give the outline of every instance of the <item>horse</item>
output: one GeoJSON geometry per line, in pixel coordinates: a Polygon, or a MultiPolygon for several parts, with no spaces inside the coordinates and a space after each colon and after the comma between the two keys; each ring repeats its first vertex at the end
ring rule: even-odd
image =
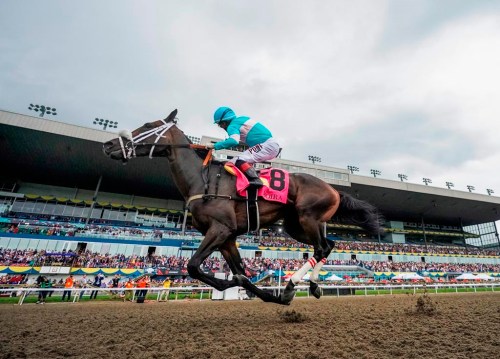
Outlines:
{"type": "Polygon", "coordinates": [[[311,268],[309,292],[319,300],[322,293],[318,283],[319,272],[334,247],[334,242],[326,239],[325,223],[334,216],[346,222],[357,225],[373,234],[381,234],[383,219],[374,206],[345,193],[339,192],[321,179],[305,173],[290,173],[288,194],[285,203],[274,202],[258,199],[258,213],[261,226],[271,225],[282,219],[284,231],[293,238],[302,243],[313,246],[314,250],[313,256],[291,277],[283,292],[276,295],[255,286],[246,275],[244,266],[236,244],[237,236],[248,233],[247,208],[246,203],[236,192],[234,175],[216,169],[221,167],[212,161],[205,161],[197,152],[201,145],[194,145],[177,125],[177,109],[164,119],[147,123],[133,131],[119,131],[119,137],[103,144],[103,153],[114,160],[120,160],[124,163],[135,157],[166,157],[175,183],[192,215],[192,225],[205,236],[196,251],[188,262],[187,269],[191,278],[198,280],[220,291],[237,286],[241,286],[265,302],[288,305],[293,301],[296,291],[294,287],[311,268]],[[221,279],[203,272],[199,266],[216,250],[220,252],[233,274],[232,279],[221,279]],[[203,166],[209,170],[202,171],[203,166]]]}

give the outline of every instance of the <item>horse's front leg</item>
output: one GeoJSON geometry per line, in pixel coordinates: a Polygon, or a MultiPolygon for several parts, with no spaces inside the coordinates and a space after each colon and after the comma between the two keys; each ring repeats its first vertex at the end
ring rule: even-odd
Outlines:
{"type": "Polygon", "coordinates": [[[239,252],[236,246],[236,240],[235,239],[231,240],[228,240],[219,247],[219,250],[226,261],[230,269],[234,275],[245,275],[245,269],[239,252]]]}
{"type": "Polygon", "coordinates": [[[231,231],[226,227],[220,224],[211,227],[207,232],[199,247],[189,261],[187,266],[188,272],[191,278],[199,280],[208,285],[220,291],[239,285],[239,281],[234,278],[230,281],[216,278],[208,275],[203,272],[200,267],[204,260],[210,256],[216,249],[222,247],[225,241],[232,236],[231,231]]]}
{"type": "Polygon", "coordinates": [[[263,291],[253,284],[245,275],[245,271],[241,257],[234,240],[229,240],[224,243],[219,249],[226,261],[228,265],[233,273],[233,279],[237,281],[240,286],[251,292],[255,295],[262,300],[266,302],[270,302],[280,304],[289,304],[289,302],[285,303],[281,300],[281,297],[272,295],[271,293],[263,291]]]}

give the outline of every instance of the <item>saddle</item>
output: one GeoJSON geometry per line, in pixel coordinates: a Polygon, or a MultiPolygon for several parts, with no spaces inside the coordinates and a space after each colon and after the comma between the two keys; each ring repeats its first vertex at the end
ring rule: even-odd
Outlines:
{"type": "Polygon", "coordinates": [[[289,176],[288,172],[281,169],[266,168],[257,172],[264,186],[259,187],[250,185],[249,180],[241,170],[231,162],[224,163],[224,170],[236,177],[236,190],[238,195],[246,199],[247,208],[248,232],[258,230],[260,226],[258,204],[258,197],[265,199],[263,200],[287,203],[288,192],[289,176]]]}
{"type": "Polygon", "coordinates": [[[288,199],[289,179],[289,173],[283,169],[271,168],[267,168],[257,171],[260,178],[264,185],[258,188],[257,197],[249,196],[248,191],[251,187],[247,178],[243,172],[231,162],[226,162],[223,167],[227,172],[236,177],[236,190],[239,196],[249,199],[253,199],[255,200],[260,197],[264,200],[286,204],[288,199]]]}

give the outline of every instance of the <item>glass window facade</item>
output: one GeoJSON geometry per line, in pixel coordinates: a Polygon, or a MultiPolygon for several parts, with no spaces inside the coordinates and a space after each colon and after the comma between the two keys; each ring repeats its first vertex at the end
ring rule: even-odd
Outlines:
{"type": "Polygon", "coordinates": [[[498,230],[494,222],[491,222],[482,224],[464,227],[464,231],[477,234],[481,237],[477,238],[470,238],[466,239],[466,243],[472,245],[481,247],[500,248],[500,244],[498,234],[498,230]]]}

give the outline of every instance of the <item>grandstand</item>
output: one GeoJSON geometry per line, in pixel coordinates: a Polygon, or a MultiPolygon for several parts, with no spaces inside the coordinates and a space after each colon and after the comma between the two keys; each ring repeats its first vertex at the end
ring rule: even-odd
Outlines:
{"type": "MultiPolygon", "coordinates": [[[[125,276],[141,275],[147,271],[160,275],[187,278],[185,264],[202,239],[201,234],[190,226],[190,215],[185,211],[183,200],[172,181],[165,158],[137,159],[124,166],[108,159],[102,153],[102,143],[116,136],[112,133],[0,110],[0,148],[4,170],[0,176],[0,274],[35,274],[47,267],[53,273],[66,271],[80,275],[102,271],[107,275],[119,273],[125,276]]],[[[324,279],[334,274],[346,280],[386,280],[400,272],[417,272],[429,278],[448,280],[464,272],[484,272],[500,278],[500,241],[494,221],[500,220],[500,197],[355,175],[343,169],[277,158],[270,165],[293,172],[305,172],[321,178],[339,190],[349,193],[376,206],[386,219],[385,235],[372,239],[359,228],[338,221],[334,218],[327,225],[328,238],[338,243],[320,277],[324,279]]],[[[290,274],[312,255],[311,248],[287,238],[279,223],[239,238],[239,247],[250,277],[263,282],[290,274]]],[[[216,256],[204,262],[204,270],[213,272],[225,270],[223,260],[216,256]]],[[[217,152],[218,159],[229,159],[236,153],[232,150],[217,152]]],[[[193,138],[203,144],[213,141],[210,137],[193,138]]]]}

